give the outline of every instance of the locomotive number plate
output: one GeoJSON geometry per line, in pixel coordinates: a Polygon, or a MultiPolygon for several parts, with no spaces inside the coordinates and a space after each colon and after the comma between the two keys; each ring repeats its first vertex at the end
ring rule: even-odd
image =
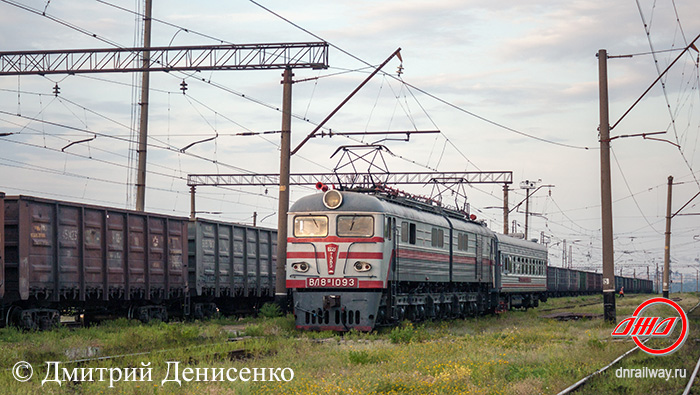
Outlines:
{"type": "Polygon", "coordinates": [[[357,288],[359,284],[357,278],[306,278],[306,287],[333,288],[357,288]]]}

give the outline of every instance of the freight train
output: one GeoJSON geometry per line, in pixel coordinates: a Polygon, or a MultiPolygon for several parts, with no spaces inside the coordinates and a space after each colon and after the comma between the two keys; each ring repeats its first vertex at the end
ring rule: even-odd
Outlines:
{"type": "MultiPolygon", "coordinates": [[[[288,239],[286,269],[286,286],[292,290],[296,327],[300,329],[345,331],[352,330],[369,331],[378,326],[394,324],[403,320],[415,321],[466,316],[517,308],[535,307],[549,296],[572,295],[601,292],[601,275],[547,266],[547,247],[537,243],[494,233],[474,217],[468,217],[462,212],[446,209],[427,201],[420,201],[389,191],[363,193],[331,189],[298,199],[289,210],[288,227],[292,231],[288,239]]],[[[618,277],[616,281],[629,293],[652,292],[652,281],[618,277]]]]}
{"type": "Polygon", "coordinates": [[[263,303],[274,300],[277,230],[213,221],[155,214],[25,196],[7,196],[0,192],[0,256],[0,325],[14,325],[29,329],[45,329],[57,325],[62,315],[77,316],[81,322],[98,320],[103,317],[125,316],[146,322],[153,319],[166,320],[171,316],[205,318],[220,311],[228,314],[250,312],[263,303]]]}

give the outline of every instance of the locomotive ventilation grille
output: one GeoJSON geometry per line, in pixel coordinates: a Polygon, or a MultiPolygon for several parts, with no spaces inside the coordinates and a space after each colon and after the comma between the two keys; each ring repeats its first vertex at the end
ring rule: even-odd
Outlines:
{"type": "Polygon", "coordinates": [[[333,315],[330,311],[318,309],[320,310],[305,313],[305,324],[332,324],[355,325],[360,323],[360,310],[335,310],[333,315]],[[333,317],[334,322],[330,322],[333,317]]]}

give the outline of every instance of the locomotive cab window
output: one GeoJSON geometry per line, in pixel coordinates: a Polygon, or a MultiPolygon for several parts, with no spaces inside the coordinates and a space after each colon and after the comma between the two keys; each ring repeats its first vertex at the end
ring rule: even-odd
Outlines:
{"type": "Polygon", "coordinates": [[[294,237],[324,237],[328,235],[328,218],[324,216],[298,216],[294,218],[294,237]]]}
{"type": "Polygon", "coordinates": [[[337,235],[341,237],[371,237],[374,233],[374,219],[372,216],[364,215],[355,215],[351,216],[337,216],[337,235]]]}

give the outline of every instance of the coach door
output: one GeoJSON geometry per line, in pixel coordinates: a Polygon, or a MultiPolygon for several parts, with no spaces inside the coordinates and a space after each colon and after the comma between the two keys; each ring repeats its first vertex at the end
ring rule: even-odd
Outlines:
{"type": "Polygon", "coordinates": [[[482,235],[476,234],[476,262],[475,275],[477,282],[481,282],[483,275],[483,240],[482,235]]]}

